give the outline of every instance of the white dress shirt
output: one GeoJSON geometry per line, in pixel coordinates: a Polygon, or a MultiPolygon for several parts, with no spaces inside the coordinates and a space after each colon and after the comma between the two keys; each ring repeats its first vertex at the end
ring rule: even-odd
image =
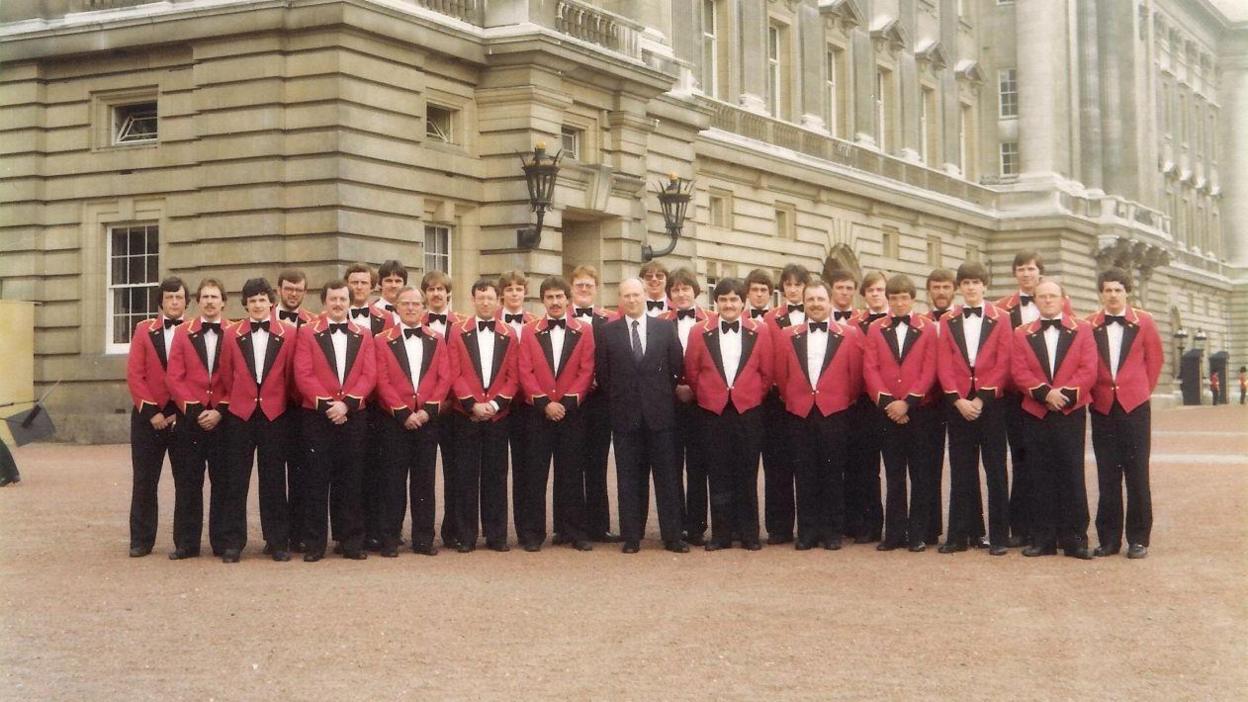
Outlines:
{"type": "Polygon", "coordinates": [[[742,334],[739,330],[735,331],[725,331],[721,321],[720,332],[720,355],[724,370],[727,386],[731,390],[734,384],[742,353],[742,334]]]}
{"type": "MultiPolygon", "coordinates": [[[[1056,372],[1056,353],[1058,342],[1061,332],[1058,327],[1049,327],[1044,330],[1043,335],[1048,356],[1049,368],[1050,376],[1054,376],[1056,372]]],[[[1054,318],[1061,320],[1061,316],[1054,318]]]]}
{"type": "Polygon", "coordinates": [[[1121,354],[1124,331],[1124,327],[1116,323],[1106,325],[1106,331],[1109,349],[1111,377],[1116,381],[1116,377],[1121,361],[1121,354]]]}
{"type": "Polygon", "coordinates": [[[449,307],[440,312],[429,310],[429,314],[446,314],[448,322],[436,321],[429,322],[428,326],[433,330],[446,337],[447,325],[452,316],[450,308],[449,307]]]}
{"type": "Polygon", "coordinates": [[[662,307],[651,309],[649,303],[658,300],[652,300],[648,299],[643,303],[645,306],[645,315],[652,317],[661,315],[669,309],[666,299],[662,300],[663,304],[662,307]]]}
{"type": "MultiPolygon", "coordinates": [[[[217,332],[209,330],[203,333],[207,355],[207,371],[210,376],[213,374],[215,365],[217,347],[219,342],[220,336],[217,332]]],[[[222,321],[218,319],[218,324],[222,321]]]]}
{"type": "MultiPolygon", "coordinates": [[[[1023,324],[1031,323],[1040,317],[1040,313],[1038,307],[1033,300],[1031,304],[1025,305],[1020,304],[1020,317],[1023,324]]],[[[1020,295],[1025,294],[1020,291],[1020,295]]]]}
{"type": "Polygon", "coordinates": [[[682,353],[687,350],[688,339],[691,330],[697,322],[696,310],[694,316],[692,319],[687,317],[677,319],[676,323],[678,336],[682,349],[682,353]]]}
{"type": "Polygon", "coordinates": [[[511,314],[517,314],[521,315],[521,320],[519,321],[506,322],[512,329],[515,333],[517,342],[521,339],[522,330],[524,325],[523,319],[525,311],[522,307],[519,311],[515,311],[504,309],[499,319],[506,319],[502,315],[511,314]]]}
{"type": "Polygon", "coordinates": [[[787,314],[791,325],[798,325],[806,323],[806,317],[803,310],[795,310],[791,312],[788,312],[787,303],[784,303],[783,308],[787,314]]]}
{"type": "MultiPolygon", "coordinates": [[[[270,338],[270,333],[262,328],[255,331],[251,332],[252,342],[252,349],[255,371],[255,379],[258,387],[262,384],[264,367],[264,363],[270,338]]],[[[248,325],[252,320],[248,320],[248,325]]]]}
{"type": "Polygon", "coordinates": [[[483,330],[479,326],[479,322],[492,320],[483,320],[475,316],[473,322],[477,329],[476,341],[481,362],[481,379],[483,389],[488,391],[492,380],[492,371],[496,333],[488,328],[483,330]]]}
{"type": "Polygon", "coordinates": [[[336,332],[331,334],[331,340],[335,355],[336,369],[339,382],[341,387],[345,382],[347,342],[347,332],[336,332]]]}
{"type": "Polygon", "coordinates": [[[627,331],[631,348],[632,331],[634,323],[636,323],[643,356],[646,350],[647,338],[647,325],[650,315],[644,314],[637,318],[626,316],[627,331]]]}
{"type": "Polygon", "coordinates": [[[983,310],[982,306],[969,308],[972,309],[980,309],[981,314],[968,317],[963,317],[962,323],[967,351],[967,356],[968,364],[972,370],[975,365],[982,331],[983,317],[983,310]]]}
{"type": "Polygon", "coordinates": [[[897,353],[900,358],[904,353],[906,339],[909,333],[909,324],[894,324],[895,334],[895,345],[897,349],[897,353]]]}
{"type": "Polygon", "coordinates": [[[373,303],[373,306],[384,315],[389,315],[394,324],[399,324],[399,318],[396,307],[395,311],[386,310],[387,305],[395,306],[394,303],[387,302],[383,297],[373,303]]]}
{"type": "MultiPolygon", "coordinates": [[[[170,355],[172,344],[178,326],[164,327],[162,334],[166,359],[168,359],[170,355]]],[[[161,323],[164,324],[164,320],[169,318],[162,315],[161,319],[161,323]]]]}
{"type": "Polygon", "coordinates": [[[420,325],[410,327],[400,323],[401,332],[404,336],[404,346],[408,360],[410,381],[415,392],[419,387],[420,372],[423,362],[424,345],[421,336],[407,336],[405,329],[419,329],[420,325]]]}
{"type": "Polygon", "coordinates": [[[548,331],[551,343],[552,351],[552,373],[557,379],[559,371],[559,367],[566,337],[566,329],[562,326],[550,326],[550,321],[548,317],[548,331]]]}
{"type": "Polygon", "coordinates": [[[806,362],[812,389],[816,387],[821,374],[827,347],[829,334],[821,330],[816,331],[808,331],[807,354],[806,362]]]}

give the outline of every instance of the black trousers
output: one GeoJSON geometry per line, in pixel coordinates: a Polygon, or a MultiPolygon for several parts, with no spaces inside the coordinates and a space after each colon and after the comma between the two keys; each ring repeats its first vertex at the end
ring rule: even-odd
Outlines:
{"type": "Polygon", "coordinates": [[[1032,545],[1043,548],[1055,547],[1070,548],[1085,546],[1089,517],[1084,471],[1086,408],[1081,408],[1068,415],[1051,411],[1042,419],[1026,414],[1024,434],[1028,462],[1027,470],[1032,482],[1031,522],[1032,545]]]}
{"type": "Polygon", "coordinates": [[[375,548],[380,545],[385,519],[385,507],[384,492],[385,474],[381,447],[385,424],[391,419],[388,413],[371,404],[367,407],[368,435],[366,459],[363,463],[361,474],[361,503],[365,532],[366,545],[375,548]]]}
{"type": "Polygon", "coordinates": [[[846,534],[855,538],[880,539],[884,520],[881,497],[880,470],[882,442],[887,418],[865,396],[848,409],[849,435],[847,450],[849,460],[846,471],[844,490],[846,534]]]}
{"type": "Polygon", "coordinates": [[[436,505],[435,494],[436,465],[438,442],[438,426],[434,420],[415,430],[406,429],[394,416],[386,416],[378,425],[382,466],[381,502],[382,506],[381,545],[388,548],[397,548],[401,541],[401,534],[410,499],[411,525],[411,543],[413,547],[427,548],[433,545],[436,505]]]}
{"type": "Polygon", "coordinates": [[[305,490],[304,485],[307,461],[307,446],[303,439],[302,427],[303,423],[302,415],[309,411],[299,407],[290,407],[284,416],[283,428],[287,485],[288,523],[290,527],[290,541],[292,546],[304,543],[305,510],[304,503],[305,490]]]}
{"type": "Polygon", "coordinates": [[[522,544],[542,544],[547,536],[547,492],[552,460],[554,464],[554,493],[553,498],[554,532],[573,540],[587,539],[589,535],[586,517],[583,452],[585,436],[585,416],[579,409],[567,412],[562,420],[555,422],[546,418],[543,410],[534,407],[526,416],[529,457],[521,466],[513,467],[513,483],[524,488],[513,488],[516,498],[514,504],[518,540],[522,544]],[[521,470],[528,472],[522,480],[517,472],[521,470]]]}
{"type": "Polygon", "coordinates": [[[693,402],[687,403],[676,402],[675,411],[677,427],[673,432],[677,464],[684,466],[682,517],[683,530],[689,537],[699,537],[705,534],[708,527],[709,480],[706,460],[700,438],[700,422],[704,412],[693,402]]]}
{"type": "Polygon", "coordinates": [[[925,424],[918,437],[921,443],[920,456],[930,462],[930,476],[933,483],[929,492],[928,521],[923,537],[926,544],[930,545],[938,543],[943,527],[942,491],[943,469],[947,431],[946,415],[938,407],[935,413],[935,420],[925,424]]]}
{"type": "Polygon", "coordinates": [[[948,539],[956,544],[983,534],[982,499],[980,488],[979,468],[981,459],[988,489],[989,541],[992,546],[1007,546],[1009,538],[1009,499],[1006,451],[1005,406],[999,401],[991,401],[984,406],[979,418],[974,421],[966,421],[953,406],[947,409],[951,479],[948,539]]]}
{"type": "Polygon", "coordinates": [[[455,435],[457,413],[448,408],[448,411],[439,414],[432,422],[437,435],[437,447],[441,454],[442,474],[443,478],[442,491],[443,516],[439,531],[442,542],[447,546],[454,546],[456,542],[456,520],[454,499],[457,487],[455,481],[458,475],[455,453],[456,444],[455,435]]]}
{"type": "Polygon", "coordinates": [[[927,434],[939,420],[939,409],[934,407],[914,407],[908,411],[909,421],[904,424],[898,424],[888,419],[882,410],[876,410],[886,418],[882,436],[882,451],[885,468],[887,488],[883,541],[895,544],[923,544],[927,538],[931,499],[935,477],[933,461],[927,452],[927,434]],[[907,493],[907,474],[910,482],[909,497],[907,493]]]}
{"type": "Polygon", "coordinates": [[[740,414],[730,401],[721,415],[704,410],[699,421],[702,449],[709,475],[711,522],[711,540],[727,546],[735,536],[744,542],[756,542],[759,538],[759,514],[757,488],[758,466],[762,442],[764,409],[760,406],[740,414]]]}
{"type": "Polygon", "coordinates": [[[229,516],[227,505],[229,491],[230,471],[228,452],[227,421],[224,416],[212,431],[204,431],[193,418],[179,414],[174,431],[174,445],[171,458],[175,488],[174,535],[174,547],[196,552],[200,549],[203,524],[203,489],[205,470],[211,484],[208,521],[209,542],[215,556],[230,547],[228,538],[229,516]]]}
{"type": "Polygon", "coordinates": [[[226,482],[225,517],[225,547],[242,550],[247,543],[247,504],[253,461],[258,465],[259,506],[263,538],[274,550],[288,550],[290,546],[290,508],[287,499],[287,478],[285,470],[285,426],[288,421],[287,413],[271,421],[257,408],[247,422],[230,413],[225,414],[226,433],[230,471],[226,482]]]}
{"type": "Polygon", "coordinates": [[[514,526],[518,535],[521,529],[520,519],[522,510],[518,506],[529,488],[524,482],[532,473],[527,467],[529,456],[530,431],[532,426],[531,416],[538,411],[518,397],[510,406],[508,418],[508,436],[507,441],[509,446],[512,475],[511,489],[512,493],[511,498],[514,526]]]}
{"type": "Polygon", "coordinates": [[[1115,401],[1108,415],[1091,412],[1093,448],[1097,463],[1099,494],[1096,522],[1098,543],[1109,550],[1118,550],[1121,546],[1123,527],[1123,484],[1125,479],[1127,506],[1125,518],[1127,543],[1149,546],[1152,523],[1151,491],[1150,487],[1151,413],[1150,403],[1146,402],[1128,413],[1115,401]]]}
{"type": "Polygon", "coordinates": [[[455,416],[455,464],[454,493],[451,497],[455,519],[452,536],[455,542],[475,546],[481,530],[489,544],[505,544],[507,540],[507,504],[508,440],[512,416],[506,416],[496,421],[473,422],[468,415],[456,412],[455,416]]]}
{"type": "Polygon", "coordinates": [[[644,537],[645,514],[648,510],[650,483],[652,473],[662,541],[667,542],[678,540],[682,537],[680,467],[676,460],[675,443],[672,430],[652,431],[643,422],[639,430],[613,433],[616,459],[618,511],[622,538],[626,541],[639,541],[644,537]]]}
{"type": "Polygon", "coordinates": [[[790,417],[792,444],[796,449],[796,479],[797,541],[810,544],[839,540],[845,532],[845,481],[848,468],[846,451],[850,409],[824,417],[816,406],[806,418],[790,417]]]}
{"type": "Polygon", "coordinates": [[[326,522],[331,496],[335,505],[337,537],[346,553],[360,552],[364,545],[364,530],[361,505],[361,468],[367,454],[368,429],[366,416],[360,413],[350,413],[345,424],[335,425],[320,412],[311,411],[303,413],[303,435],[309,444],[308,461],[304,484],[306,491],[304,500],[305,516],[304,535],[308,553],[324,555],[328,533],[326,522]]]}
{"type": "Polygon", "coordinates": [[[610,416],[608,403],[602,392],[591,392],[581,410],[584,416],[585,434],[581,459],[583,467],[583,495],[586,513],[586,527],[590,537],[601,537],[610,531],[610,507],[607,478],[611,439],[610,416]]]}
{"type": "Polygon", "coordinates": [[[20,480],[20,474],[15,461],[7,445],[0,441],[0,478],[6,478],[10,480],[20,480]]]}
{"type": "Polygon", "coordinates": [[[136,411],[132,409],[130,427],[133,480],[129,522],[131,547],[150,550],[154,547],[158,524],[158,484],[166,453],[172,463],[178,460],[174,446],[174,429],[156,430],[136,411]]]}
{"type": "Polygon", "coordinates": [[[1025,539],[1031,536],[1033,519],[1031,509],[1034,499],[1031,477],[1028,471],[1027,443],[1025,435],[1025,429],[1029,415],[1021,408],[1022,396],[1017,393],[1008,393],[1001,401],[1005,407],[1005,418],[1012,474],[1011,479],[1009,512],[1011,532],[1014,536],[1025,539]]]}
{"type": "Polygon", "coordinates": [[[764,526],[768,535],[785,539],[792,538],[796,513],[795,492],[794,451],[789,430],[790,417],[777,390],[773,388],[764,401],[762,408],[765,420],[761,451],[764,475],[764,526]]]}

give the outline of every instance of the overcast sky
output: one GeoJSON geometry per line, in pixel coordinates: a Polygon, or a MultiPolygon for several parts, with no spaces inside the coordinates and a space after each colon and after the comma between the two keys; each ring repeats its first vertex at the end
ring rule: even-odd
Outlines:
{"type": "Polygon", "coordinates": [[[1228,18],[1234,21],[1248,20],[1248,0],[1211,0],[1228,18]]]}

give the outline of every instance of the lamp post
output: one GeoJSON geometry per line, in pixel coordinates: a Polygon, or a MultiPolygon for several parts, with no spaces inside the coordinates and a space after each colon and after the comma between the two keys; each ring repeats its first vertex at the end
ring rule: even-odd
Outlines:
{"type": "Polygon", "coordinates": [[[562,151],[552,156],[547,155],[544,142],[537,142],[530,160],[521,155],[522,167],[526,180],[531,208],[536,214],[536,224],[517,229],[517,247],[523,249],[533,249],[540,245],[544,216],[552,203],[562,151]]]}
{"type": "Polygon", "coordinates": [[[1185,343],[1189,333],[1182,326],[1173,332],[1172,336],[1177,345],[1178,353],[1174,361],[1174,365],[1173,374],[1175,378],[1179,378],[1182,357],[1185,347],[1185,343]]]}
{"type": "Polygon", "coordinates": [[[1207,336],[1202,327],[1196,331],[1196,333],[1193,339],[1193,344],[1192,349],[1202,351],[1207,338],[1207,336]]]}
{"type": "Polygon", "coordinates": [[[657,257],[668,255],[674,250],[681,234],[693,188],[693,181],[680,178],[674,173],[670,173],[667,186],[656,185],[667,232],[670,238],[669,244],[657,252],[647,244],[642,244],[642,261],[647,262],[657,257]]]}

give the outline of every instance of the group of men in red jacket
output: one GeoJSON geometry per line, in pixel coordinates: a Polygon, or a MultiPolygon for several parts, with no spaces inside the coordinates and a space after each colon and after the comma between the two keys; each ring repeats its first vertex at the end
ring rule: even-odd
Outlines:
{"type": "Polygon", "coordinates": [[[541,281],[541,316],[524,311],[529,282],[520,271],[473,283],[468,315],[450,311],[451,278],[434,270],[413,288],[401,263],[355,264],[321,289],[322,313],[304,310],[307,279],[298,271],[282,271],[276,290],[262,277],[246,281],[242,291],[246,319],[224,320],[225,288],[217,279],[203,279],[195,292],[198,316],[186,319],[187,289],[177,277],[161,281],[161,317],[139,323],[132,339],[127,378],[134,404],[131,424],[133,471],[130,556],[150,554],[157,534],[156,487],[167,452],[175,482],[174,560],[200,555],[204,472],[210,478],[209,541],[215,556],[237,563],[247,543],[247,491],[256,465],[264,549],[274,560],[321,560],[331,539],[345,558],[397,557],[410,505],[412,552],[434,556],[436,456],[443,464],[442,546],[469,553],[484,535],[486,548],[508,551],[508,465],[516,540],[525,551],[539,551],[547,539],[547,496],[553,459],[553,542],[591,551],[594,542],[623,542],[624,553],[636,553],[644,533],[652,475],[664,548],[761,548],[757,469],[763,459],[766,543],[838,550],[845,540],[917,552],[937,543],[942,531],[941,475],[947,436],[950,464],[949,516],[942,554],[983,547],[994,556],[1023,545],[1023,555],[1109,556],[1122,550],[1124,480],[1128,557],[1146,556],[1151,527],[1149,398],[1161,373],[1162,343],[1150,315],[1129,305],[1130,276],[1112,267],[1096,279],[1103,308],[1083,321],[1075,317],[1060,285],[1044,280],[1041,256],[1026,250],[1013,261],[1019,291],[994,303],[985,300],[989,271],[976,261],[927,277],[927,313],[917,312],[918,292],[908,277],[833,271],[823,280],[792,264],[780,275],[781,304],[772,308],[773,282],[764,270],[714,284],[712,312],[697,305],[700,283],[688,268],[669,272],[654,260],[620,286],[620,310],[611,314],[596,304],[599,276],[591,265],[541,281]],[[1089,404],[1100,489],[1095,552],[1087,544],[1089,512],[1084,484],[1084,428],[1089,404]],[[606,479],[612,433],[616,447],[620,534],[611,533],[606,479]],[[980,468],[988,488],[985,530],[980,468]]]}

